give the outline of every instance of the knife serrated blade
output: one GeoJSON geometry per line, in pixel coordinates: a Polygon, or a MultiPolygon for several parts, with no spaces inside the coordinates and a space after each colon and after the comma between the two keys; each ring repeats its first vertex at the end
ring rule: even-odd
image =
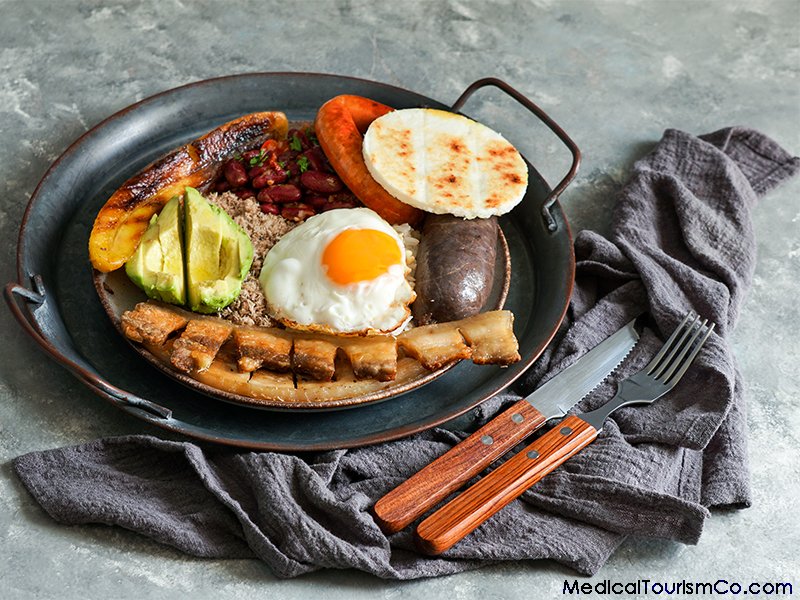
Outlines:
{"type": "Polygon", "coordinates": [[[396,533],[454,491],[551,419],[562,416],[609,375],[622,361],[639,340],[634,319],[528,396],[517,402],[446,453],[401,484],[378,501],[372,511],[378,525],[387,533],[396,533]]]}
{"type": "Polygon", "coordinates": [[[599,385],[619,366],[635,345],[639,338],[634,319],[585,354],[568,367],[538,388],[524,399],[542,414],[546,420],[565,416],[570,409],[599,385]]]}

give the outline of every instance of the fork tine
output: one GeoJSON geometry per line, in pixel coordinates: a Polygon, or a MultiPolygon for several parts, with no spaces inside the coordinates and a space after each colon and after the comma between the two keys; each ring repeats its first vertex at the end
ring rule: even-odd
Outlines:
{"type": "Polygon", "coordinates": [[[697,342],[689,356],[684,359],[680,367],[671,379],[668,378],[667,384],[671,387],[675,386],[685,373],[694,360],[701,349],[715,328],[715,324],[712,322],[706,331],[705,335],[697,342]]]}
{"type": "Polygon", "coordinates": [[[692,323],[686,331],[690,331],[699,316],[695,316],[692,312],[689,312],[665,343],[656,355],[646,367],[645,370],[648,375],[652,374],[655,369],[661,362],[667,353],[673,350],[673,345],[678,338],[684,331],[690,318],[694,317],[692,323]]]}
{"type": "Polygon", "coordinates": [[[693,345],[700,335],[706,332],[707,319],[702,319],[704,320],[682,337],[686,337],[688,333],[692,333],[691,337],[685,344],[677,347],[659,371],[655,378],[665,384],[676,370],[682,365],[682,362],[691,349],[693,345]]]}

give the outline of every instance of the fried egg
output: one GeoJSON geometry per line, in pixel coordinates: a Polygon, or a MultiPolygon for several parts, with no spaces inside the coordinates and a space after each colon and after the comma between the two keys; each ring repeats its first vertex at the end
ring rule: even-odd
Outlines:
{"type": "Polygon", "coordinates": [[[313,216],[283,236],[267,253],[259,278],[267,302],[269,315],[288,327],[335,334],[363,334],[395,331],[408,320],[415,294],[408,280],[409,270],[406,259],[406,249],[400,235],[374,211],[366,208],[332,210],[313,216]]]}

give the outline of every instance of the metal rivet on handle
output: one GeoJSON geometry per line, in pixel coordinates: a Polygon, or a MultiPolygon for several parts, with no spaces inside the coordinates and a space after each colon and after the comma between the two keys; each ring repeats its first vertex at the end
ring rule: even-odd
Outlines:
{"type": "Polygon", "coordinates": [[[527,453],[527,457],[531,459],[536,459],[540,456],[537,450],[532,450],[528,452],[527,453]]]}
{"type": "Polygon", "coordinates": [[[481,439],[481,442],[486,445],[490,445],[493,443],[493,439],[491,436],[487,435],[483,435],[481,439]]]}
{"type": "Polygon", "coordinates": [[[572,433],[572,429],[570,427],[566,426],[560,429],[560,433],[565,436],[567,436],[571,434],[572,433]]]}
{"type": "Polygon", "coordinates": [[[515,413],[511,415],[511,417],[512,421],[516,423],[521,423],[524,421],[524,417],[519,413],[515,413]]]}

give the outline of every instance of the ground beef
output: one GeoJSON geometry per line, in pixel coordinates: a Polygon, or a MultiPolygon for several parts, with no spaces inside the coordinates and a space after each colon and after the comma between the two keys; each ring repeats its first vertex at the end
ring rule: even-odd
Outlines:
{"type": "MultiPolygon", "coordinates": [[[[267,252],[279,239],[298,224],[287,220],[277,215],[263,213],[255,198],[241,199],[230,191],[221,194],[209,193],[206,198],[229,214],[245,231],[252,241],[254,252],[254,259],[249,273],[243,283],[241,293],[237,300],[221,311],[218,315],[237,324],[270,327],[278,325],[267,313],[267,304],[258,278],[267,252]]],[[[409,271],[405,276],[414,289],[415,257],[420,235],[407,224],[393,226],[400,236],[406,248],[406,261],[409,271]]],[[[404,324],[403,329],[414,325],[411,322],[404,324]]]]}
{"type": "Polygon", "coordinates": [[[264,258],[268,250],[284,235],[296,225],[279,216],[263,213],[255,199],[242,199],[230,192],[221,194],[211,193],[206,198],[227,212],[245,231],[253,243],[254,259],[249,273],[243,282],[241,294],[236,301],[221,311],[220,316],[238,324],[264,326],[272,326],[276,323],[268,316],[266,302],[258,279],[264,258]]]}

